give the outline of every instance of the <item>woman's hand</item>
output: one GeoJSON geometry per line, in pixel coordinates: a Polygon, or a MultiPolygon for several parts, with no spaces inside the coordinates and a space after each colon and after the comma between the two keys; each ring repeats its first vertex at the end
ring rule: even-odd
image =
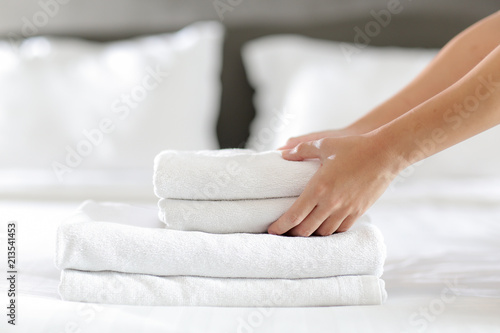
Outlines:
{"type": "Polygon", "coordinates": [[[380,197],[400,170],[396,156],[385,149],[386,145],[378,141],[371,133],[366,135],[330,138],[302,143],[290,150],[284,150],[282,154],[283,158],[293,161],[318,158],[321,162],[321,166],[314,176],[309,181],[304,191],[288,211],[267,228],[270,234],[282,234],[286,233],[293,236],[330,235],[335,232],[343,232],[349,229],[355,221],[359,217],[380,197]]]}
{"type": "Polygon", "coordinates": [[[351,128],[345,128],[343,129],[333,130],[329,130],[317,132],[312,133],[296,137],[293,137],[288,140],[285,145],[277,149],[280,150],[291,149],[302,143],[321,139],[325,138],[329,138],[349,136],[363,134],[351,128]]]}

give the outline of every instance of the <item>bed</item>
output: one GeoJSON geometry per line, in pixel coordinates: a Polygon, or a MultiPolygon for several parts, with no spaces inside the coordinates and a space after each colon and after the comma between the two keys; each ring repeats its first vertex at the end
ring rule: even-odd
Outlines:
{"type": "MultiPolygon", "coordinates": [[[[0,87],[4,92],[0,107],[1,130],[0,191],[1,241],[5,250],[8,222],[16,221],[18,271],[16,327],[8,324],[5,314],[1,324],[2,332],[447,332],[496,332],[500,331],[500,159],[490,153],[500,135],[497,127],[403,172],[366,215],[381,229],[388,249],[383,275],[389,299],[381,306],[289,308],[148,307],[62,302],[57,292],[60,272],[54,267],[55,235],[61,220],[87,199],[124,202],[147,207],[157,206],[151,185],[152,157],[161,149],[203,149],[248,147],[261,150],[273,149],[289,136],[333,126],[344,125],[384,99],[415,75],[447,40],[472,23],[500,9],[497,0],[400,2],[401,10],[392,14],[390,23],[368,41],[368,46],[348,64],[341,45],[354,45],[356,30],[377,19],[372,15],[388,9],[387,1],[338,1],[204,2],[192,0],[181,3],[173,1],[121,1],[51,2],[51,8],[31,0],[22,6],[2,0],[0,58],[0,87]],[[147,101],[126,111],[121,93],[139,98],[142,90],[148,93],[147,101]],[[148,90],[143,83],[147,76],[150,85],[156,76],[160,88],[148,90]],[[111,110],[116,131],[106,121],[113,105],[122,107],[111,110]],[[13,52],[23,60],[13,72],[13,52]],[[273,119],[286,119],[280,127],[271,126],[273,119]],[[32,39],[23,45],[22,39],[36,35],[50,36],[32,39]],[[84,157],[85,147],[93,150],[84,157]],[[324,112],[341,108],[344,112],[324,112]],[[169,75],[160,76],[165,67],[169,75]]],[[[2,277],[2,298],[7,305],[8,281],[2,277]]]]}

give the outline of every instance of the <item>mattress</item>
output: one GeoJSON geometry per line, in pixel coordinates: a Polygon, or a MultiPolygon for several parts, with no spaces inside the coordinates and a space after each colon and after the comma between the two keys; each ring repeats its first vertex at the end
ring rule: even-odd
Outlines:
{"type": "MultiPolygon", "coordinates": [[[[391,189],[366,213],[372,222],[380,228],[384,236],[388,252],[383,278],[386,282],[388,301],[382,306],[321,307],[315,308],[226,308],[204,307],[155,307],[106,305],[61,301],[57,293],[59,272],[54,265],[55,236],[59,222],[80,204],[82,200],[4,200],[0,202],[1,222],[0,238],[5,245],[8,221],[16,221],[18,246],[17,323],[15,327],[8,325],[5,314],[0,325],[2,332],[213,332],[494,332],[500,331],[500,218],[500,187],[498,182],[477,180],[462,181],[452,180],[445,182],[434,182],[432,186],[421,183],[391,189]]],[[[149,199],[127,201],[142,206],[156,206],[155,201],[149,199]]],[[[0,284],[6,305],[7,279],[2,278],[0,284]]],[[[5,246],[2,246],[2,257],[6,257],[5,246]]]]}

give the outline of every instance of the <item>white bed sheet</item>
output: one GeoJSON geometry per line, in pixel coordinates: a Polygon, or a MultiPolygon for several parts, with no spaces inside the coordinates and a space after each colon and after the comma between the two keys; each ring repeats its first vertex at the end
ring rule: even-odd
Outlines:
{"type": "MultiPolygon", "coordinates": [[[[500,188],[495,181],[453,182],[433,183],[434,192],[424,184],[402,185],[388,192],[367,214],[383,232],[388,250],[388,256],[383,277],[386,282],[388,297],[387,303],[381,306],[330,307],[318,308],[266,308],[156,307],[118,306],[65,302],[59,300],[57,289],[59,274],[53,263],[56,230],[60,220],[78,206],[82,200],[56,201],[5,200],[0,202],[1,222],[0,238],[5,245],[6,220],[18,221],[18,259],[19,263],[18,290],[18,325],[14,328],[7,325],[4,313],[0,325],[0,332],[233,332],[500,332],[500,212],[500,188]]],[[[6,280],[1,278],[2,303],[6,304],[6,280]]],[[[155,205],[155,201],[134,201],[139,205],[155,205]]],[[[5,249],[0,256],[5,257],[5,249]]]]}

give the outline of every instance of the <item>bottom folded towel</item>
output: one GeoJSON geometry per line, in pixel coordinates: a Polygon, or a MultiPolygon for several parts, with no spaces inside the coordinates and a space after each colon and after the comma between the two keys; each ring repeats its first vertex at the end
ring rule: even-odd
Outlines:
{"type": "Polygon", "coordinates": [[[384,281],[375,276],[361,275],[298,279],[219,278],[187,276],[163,276],[123,273],[109,271],[93,272],[66,269],[62,270],[59,291],[62,299],[69,301],[131,305],[183,306],[271,307],[295,307],[351,305],[375,305],[382,304],[387,296],[385,289],[384,281]]]}

